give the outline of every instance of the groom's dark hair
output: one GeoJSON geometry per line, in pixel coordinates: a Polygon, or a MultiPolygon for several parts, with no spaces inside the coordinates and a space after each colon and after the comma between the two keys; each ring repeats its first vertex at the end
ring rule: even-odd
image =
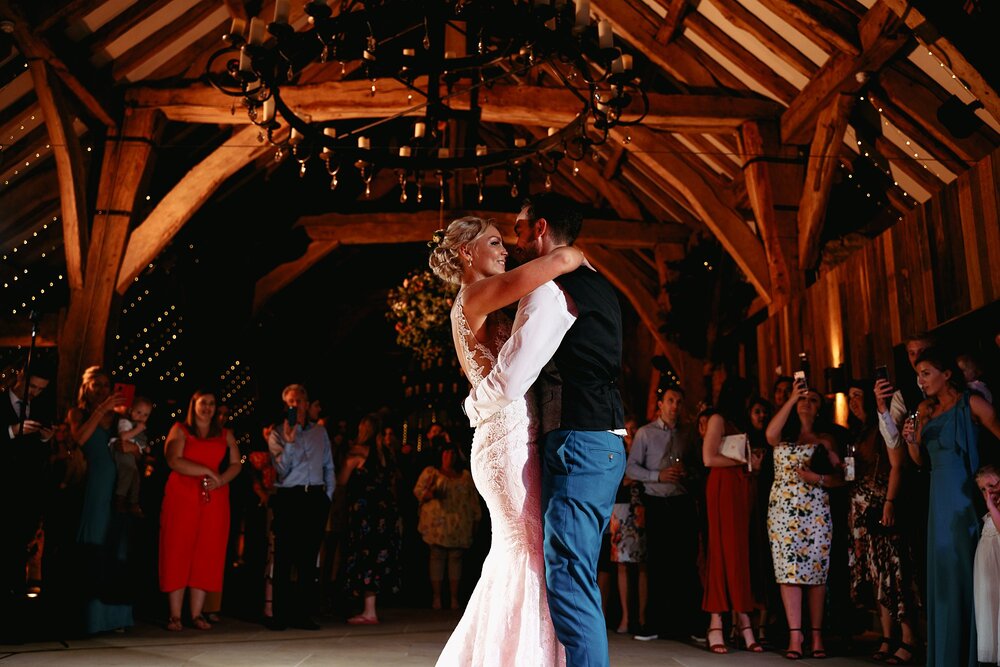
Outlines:
{"type": "Polygon", "coordinates": [[[532,223],[539,219],[544,218],[548,224],[550,232],[556,241],[570,245],[574,243],[580,232],[583,218],[581,207],[574,201],[566,196],[551,192],[543,192],[525,199],[522,205],[532,223]]]}

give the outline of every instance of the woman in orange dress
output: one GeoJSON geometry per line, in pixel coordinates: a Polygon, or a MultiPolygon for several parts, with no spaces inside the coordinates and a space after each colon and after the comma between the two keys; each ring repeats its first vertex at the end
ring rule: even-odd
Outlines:
{"type": "Polygon", "coordinates": [[[159,575],[161,590],[168,593],[170,616],[166,629],[173,631],[181,630],[181,610],[186,589],[190,589],[190,608],[192,623],[198,629],[207,630],[213,627],[202,615],[206,592],[222,590],[230,514],[228,484],[240,471],[240,454],[231,431],[222,428],[215,419],[216,399],[211,391],[196,391],[191,400],[185,422],[173,425],[166,442],[166,460],[171,470],[165,490],[160,522],[159,575]],[[228,451],[229,465],[224,473],[218,471],[228,451]]]}

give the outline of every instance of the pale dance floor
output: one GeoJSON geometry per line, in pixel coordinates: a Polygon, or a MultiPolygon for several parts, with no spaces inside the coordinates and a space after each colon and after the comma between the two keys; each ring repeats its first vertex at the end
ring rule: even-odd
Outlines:
{"type": "MultiPolygon", "coordinates": [[[[432,666],[459,617],[459,612],[433,612],[428,610],[388,609],[383,612],[383,624],[376,626],[356,627],[328,620],[321,621],[320,631],[289,630],[275,633],[254,624],[227,619],[207,633],[188,628],[179,633],[170,633],[157,626],[142,624],[123,634],[109,634],[90,639],[67,641],[68,647],[56,642],[0,647],[0,663],[4,666],[72,665],[102,667],[125,666],[162,667],[182,665],[287,667],[310,666],[361,667],[432,666]]],[[[790,665],[779,652],[753,654],[743,651],[731,651],[729,655],[716,656],[697,646],[671,641],[642,642],[612,634],[610,638],[611,663],[615,667],[692,667],[737,665],[790,665]]],[[[800,659],[797,664],[836,667],[877,664],[865,659],[833,657],[825,660],[800,659]]]]}

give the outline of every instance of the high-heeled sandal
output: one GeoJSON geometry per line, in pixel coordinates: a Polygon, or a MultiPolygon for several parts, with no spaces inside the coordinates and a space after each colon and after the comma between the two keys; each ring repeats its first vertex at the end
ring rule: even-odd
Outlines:
{"type": "MultiPolygon", "coordinates": [[[[813,659],[826,659],[828,656],[825,648],[821,647],[822,648],[812,648],[809,656],[813,659]]],[[[819,633],[822,641],[822,628],[810,628],[810,631],[814,633],[819,633]]],[[[812,644],[815,644],[814,640],[812,644]]]]}
{"type": "Polygon", "coordinates": [[[870,656],[872,660],[879,661],[879,662],[884,661],[893,654],[892,643],[892,639],[889,637],[881,637],[879,643],[879,648],[870,656]],[[885,645],[889,647],[889,651],[881,651],[881,645],[885,645]]]}
{"type": "Polygon", "coordinates": [[[199,615],[192,618],[192,626],[199,630],[208,630],[212,629],[212,626],[203,615],[199,615]]]}
{"type": "Polygon", "coordinates": [[[889,665],[912,665],[914,662],[914,647],[908,643],[900,642],[895,651],[904,650],[909,653],[909,657],[904,659],[894,653],[886,658],[885,663],[889,665]]]}
{"type": "Polygon", "coordinates": [[[725,640],[724,627],[719,627],[715,628],[709,627],[706,634],[706,640],[708,644],[707,650],[714,654],[728,654],[728,648],[724,642],[725,640]],[[712,644],[710,640],[712,632],[716,632],[723,637],[723,643],[716,644],[712,644]]]}
{"type": "Polygon", "coordinates": [[[748,630],[752,631],[752,624],[744,627],[739,628],[739,637],[743,640],[744,646],[746,651],[757,653],[764,652],[763,646],[756,640],[749,644],[747,644],[745,637],[742,633],[748,630]]]}
{"type": "MultiPolygon", "coordinates": [[[[802,658],[803,654],[801,650],[786,649],[784,653],[784,658],[790,660],[798,660],[802,658]]],[[[801,628],[788,628],[789,636],[789,643],[790,641],[792,632],[797,632],[801,634],[804,642],[805,636],[801,628]]]]}
{"type": "Polygon", "coordinates": [[[175,632],[182,631],[183,629],[182,621],[180,617],[169,617],[165,629],[168,631],[175,632]]]}

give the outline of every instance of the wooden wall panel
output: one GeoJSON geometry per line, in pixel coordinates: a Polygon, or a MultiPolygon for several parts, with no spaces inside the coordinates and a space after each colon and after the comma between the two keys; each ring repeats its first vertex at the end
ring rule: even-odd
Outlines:
{"type": "Polygon", "coordinates": [[[852,375],[869,375],[877,364],[893,365],[892,348],[912,332],[932,329],[945,322],[1000,300],[1000,149],[984,159],[884,233],[868,242],[845,262],[822,275],[813,285],[758,325],[756,338],[759,379],[762,389],[769,390],[778,364],[789,374],[798,367],[798,352],[809,352],[815,381],[820,382],[823,369],[843,360],[852,375]]]}

